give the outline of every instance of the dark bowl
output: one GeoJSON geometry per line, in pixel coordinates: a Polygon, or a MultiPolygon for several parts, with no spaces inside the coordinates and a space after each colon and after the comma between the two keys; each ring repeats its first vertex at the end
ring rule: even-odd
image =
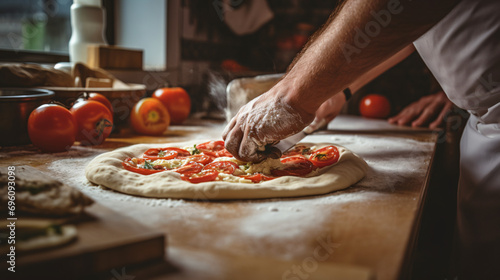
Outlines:
{"type": "Polygon", "coordinates": [[[18,88],[0,88],[0,146],[10,146],[27,144],[31,142],[28,135],[27,126],[28,119],[32,111],[40,105],[48,103],[55,95],[53,91],[42,89],[18,88]]]}
{"type": "Polygon", "coordinates": [[[54,100],[60,102],[69,107],[84,92],[92,93],[93,92],[99,93],[105,96],[110,102],[114,111],[113,121],[115,127],[128,126],[128,119],[133,107],[146,93],[146,86],[139,84],[127,84],[127,87],[121,88],[76,88],[54,87],[43,87],[55,93],[54,100]]]}

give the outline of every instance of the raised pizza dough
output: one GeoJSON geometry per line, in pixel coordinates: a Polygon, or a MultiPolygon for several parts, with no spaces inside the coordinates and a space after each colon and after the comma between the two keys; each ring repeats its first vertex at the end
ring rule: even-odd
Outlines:
{"type": "MultiPolygon", "coordinates": [[[[82,213],[86,207],[92,204],[93,200],[78,190],[67,185],[53,178],[49,175],[37,169],[30,166],[17,166],[15,169],[16,178],[15,185],[15,195],[16,211],[39,215],[58,216],[62,216],[77,215],[82,213]]],[[[9,198],[9,187],[8,189],[9,174],[7,166],[0,167],[0,204],[7,205],[9,198]]]]}
{"type": "MultiPolygon", "coordinates": [[[[118,149],[114,151],[102,154],[93,159],[85,169],[86,178],[91,182],[127,194],[149,197],[164,198],[178,198],[198,200],[252,199],[265,198],[292,197],[323,194],[349,187],[363,178],[368,167],[365,161],[350,151],[343,147],[336,145],[339,149],[341,159],[334,165],[320,169],[318,176],[308,177],[294,177],[286,176],[260,183],[236,183],[219,181],[207,182],[195,184],[181,180],[178,173],[171,171],[161,172],[149,175],[143,175],[125,170],[122,166],[122,161],[128,157],[140,157],[148,148],[163,147],[183,147],[190,146],[204,141],[161,144],[140,144],[118,149]]],[[[332,145],[329,143],[313,143],[317,147],[332,145]]]]}
{"type": "Polygon", "coordinates": [[[49,248],[60,246],[69,243],[77,238],[77,228],[73,225],[61,225],[61,234],[51,234],[43,235],[32,238],[28,240],[23,240],[17,243],[16,249],[22,251],[30,251],[49,248]]]}

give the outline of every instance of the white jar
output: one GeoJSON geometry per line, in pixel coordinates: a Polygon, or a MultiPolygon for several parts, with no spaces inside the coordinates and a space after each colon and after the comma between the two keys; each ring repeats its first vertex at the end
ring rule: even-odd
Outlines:
{"type": "Polygon", "coordinates": [[[101,0],[75,0],[71,7],[71,19],[72,33],[69,45],[70,62],[74,63],[79,62],[87,63],[87,47],[92,44],[107,45],[107,43],[104,35],[105,25],[105,12],[101,5],[101,0]]]}

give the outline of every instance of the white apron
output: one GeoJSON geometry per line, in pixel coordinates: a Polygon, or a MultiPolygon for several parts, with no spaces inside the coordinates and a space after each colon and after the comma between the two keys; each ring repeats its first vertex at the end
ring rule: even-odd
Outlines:
{"type": "Polygon", "coordinates": [[[414,43],[417,50],[452,102],[471,113],[461,141],[460,173],[458,195],[458,229],[460,248],[459,279],[500,279],[500,0],[462,0],[446,17],[414,43]]]}

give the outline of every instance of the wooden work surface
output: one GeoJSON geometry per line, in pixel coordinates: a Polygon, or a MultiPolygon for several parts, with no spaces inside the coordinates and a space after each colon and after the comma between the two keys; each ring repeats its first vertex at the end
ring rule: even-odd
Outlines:
{"type": "MultiPolygon", "coordinates": [[[[224,125],[216,122],[202,121],[191,121],[187,125],[171,127],[165,137],[136,136],[126,132],[108,139],[102,145],[90,148],[75,146],[68,152],[53,154],[40,154],[33,146],[11,147],[0,149],[0,165],[15,165],[28,164],[48,173],[70,185],[78,188],[105,206],[154,229],[165,232],[168,237],[167,262],[170,267],[166,272],[148,272],[130,267],[118,271],[142,279],[141,275],[156,279],[276,279],[316,279],[369,279],[371,273],[377,279],[397,279],[408,273],[411,256],[416,236],[431,163],[435,148],[436,136],[429,132],[413,132],[381,135],[375,132],[363,133],[334,134],[327,131],[309,137],[307,141],[328,141],[345,146],[364,158],[370,166],[367,176],[357,184],[347,189],[323,195],[285,199],[275,199],[215,202],[133,197],[94,186],[85,179],[83,171],[87,163],[98,154],[135,143],[164,143],[200,139],[219,139],[224,125]]],[[[103,278],[116,278],[117,271],[110,271],[103,278]]]]}

